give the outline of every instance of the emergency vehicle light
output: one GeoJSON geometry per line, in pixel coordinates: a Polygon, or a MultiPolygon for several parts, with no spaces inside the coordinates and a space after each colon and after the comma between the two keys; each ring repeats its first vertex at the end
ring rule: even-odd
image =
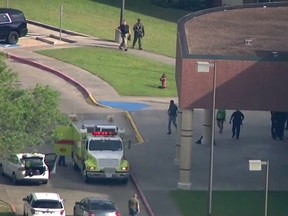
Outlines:
{"type": "Polygon", "coordinates": [[[95,136],[113,136],[118,134],[115,132],[93,132],[92,135],[95,136]]]}

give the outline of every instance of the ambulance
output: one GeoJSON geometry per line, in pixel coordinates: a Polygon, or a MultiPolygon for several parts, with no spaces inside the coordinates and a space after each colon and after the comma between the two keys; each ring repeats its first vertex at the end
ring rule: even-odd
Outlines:
{"type": "Polygon", "coordinates": [[[125,130],[121,129],[116,125],[112,123],[102,123],[90,121],[83,122],[82,120],[81,124],[78,122],[74,122],[67,126],[58,127],[56,130],[57,141],[55,145],[56,151],[59,154],[71,155],[74,170],[80,170],[84,182],[87,183],[99,179],[115,179],[127,184],[130,175],[129,170],[129,162],[125,159],[124,152],[125,146],[123,140],[125,130]]]}

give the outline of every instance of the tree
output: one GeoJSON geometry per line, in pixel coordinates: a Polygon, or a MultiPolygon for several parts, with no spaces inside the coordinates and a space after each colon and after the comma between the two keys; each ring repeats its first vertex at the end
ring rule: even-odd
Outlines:
{"type": "Polygon", "coordinates": [[[55,127],[59,124],[68,124],[68,118],[63,115],[60,110],[60,94],[48,86],[44,86],[36,85],[36,87],[32,89],[21,89],[18,84],[17,86],[18,78],[17,74],[8,69],[5,63],[5,57],[2,53],[0,57],[0,134],[0,157],[6,155],[23,151],[26,146],[33,147],[40,146],[43,142],[52,141],[55,127]]]}

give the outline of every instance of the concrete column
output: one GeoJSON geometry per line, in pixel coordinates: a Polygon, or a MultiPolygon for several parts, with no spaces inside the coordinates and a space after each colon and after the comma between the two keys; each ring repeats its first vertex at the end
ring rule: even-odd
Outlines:
{"type": "Polygon", "coordinates": [[[212,132],[212,121],[213,113],[211,109],[204,109],[204,114],[203,131],[203,137],[202,144],[204,144],[211,145],[211,141],[212,137],[211,138],[212,132]]]}
{"type": "Polygon", "coordinates": [[[183,109],[182,112],[181,134],[181,144],[180,153],[179,176],[179,180],[177,186],[179,189],[190,190],[191,188],[191,167],[192,147],[192,141],[193,143],[192,136],[192,126],[194,109],[183,109]]]}
{"type": "Polygon", "coordinates": [[[180,108],[179,107],[177,114],[177,124],[178,128],[176,138],[176,155],[174,161],[175,164],[178,165],[179,165],[180,152],[181,144],[181,133],[182,117],[182,112],[180,108]]]}

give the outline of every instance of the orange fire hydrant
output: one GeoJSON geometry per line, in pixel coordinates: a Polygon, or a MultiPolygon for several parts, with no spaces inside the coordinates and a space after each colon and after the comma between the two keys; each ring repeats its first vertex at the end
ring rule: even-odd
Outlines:
{"type": "Polygon", "coordinates": [[[162,83],[161,88],[166,88],[167,86],[167,78],[165,73],[164,72],[160,78],[161,83],[161,85],[162,83]]]}

